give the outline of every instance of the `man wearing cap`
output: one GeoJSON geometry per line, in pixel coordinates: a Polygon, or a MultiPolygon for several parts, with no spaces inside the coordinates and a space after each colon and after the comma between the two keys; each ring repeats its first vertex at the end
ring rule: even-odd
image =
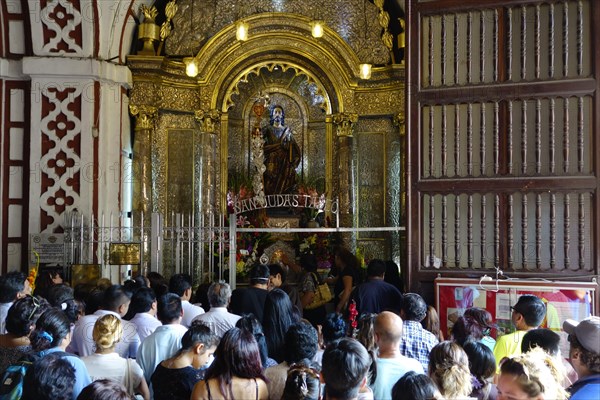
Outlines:
{"type": "Polygon", "coordinates": [[[578,374],[579,378],[568,390],[571,394],[570,400],[577,400],[600,399],[600,317],[593,316],[585,319],[580,322],[568,319],[563,324],[563,328],[569,335],[570,348],[569,355],[572,366],[578,374]]]}
{"type": "Polygon", "coordinates": [[[521,295],[516,304],[511,307],[512,311],[511,320],[517,331],[512,333],[503,335],[498,338],[494,350],[494,354],[498,369],[500,363],[505,357],[509,357],[521,354],[521,345],[524,335],[530,330],[537,328],[542,322],[546,314],[546,307],[543,301],[536,296],[529,294],[521,295]]]}
{"type": "Polygon", "coordinates": [[[250,279],[250,286],[246,288],[238,288],[233,291],[230,304],[230,312],[241,316],[246,313],[253,313],[262,325],[263,319],[264,305],[266,300],[270,273],[268,266],[259,264],[252,268],[249,275],[250,279]]]}
{"type": "Polygon", "coordinates": [[[439,341],[436,336],[422,327],[421,322],[426,317],[427,305],[423,298],[419,294],[413,293],[405,293],[403,298],[400,315],[404,323],[402,334],[399,347],[402,355],[406,357],[418,360],[421,364],[424,371],[428,371],[429,358],[429,354],[431,350],[439,341]]]}

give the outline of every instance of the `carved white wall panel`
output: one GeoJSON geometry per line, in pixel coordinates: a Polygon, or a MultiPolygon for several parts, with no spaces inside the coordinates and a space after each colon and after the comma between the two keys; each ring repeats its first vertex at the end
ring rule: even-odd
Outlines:
{"type": "Polygon", "coordinates": [[[37,0],[29,0],[29,7],[31,22],[33,52],[37,55],[68,55],[78,57],[92,56],[93,31],[93,22],[88,20],[84,27],[84,14],[82,14],[82,3],[87,6],[86,2],[81,2],[77,0],[47,0],[45,4],[37,0]]]}
{"type": "Polygon", "coordinates": [[[129,71],[126,67],[93,60],[77,60],[66,58],[52,58],[50,64],[48,58],[31,57],[24,60],[24,71],[32,77],[31,136],[31,159],[30,208],[41,212],[31,212],[29,224],[31,233],[57,231],[62,227],[64,214],[75,208],[85,215],[119,211],[121,140],[122,131],[129,132],[129,118],[123,107],[126,97],[123,87],[129,87],[131,79],[129,71]]]}
{"type": "Polygon", "coordinates": [[[48,108],[42,107],[42,117],[40,124],[41,156],[39,160],[41,177],[40,206],[42,213],[47,215],[42,216],[41,232],[53,233],[61,225],[62,213],[78,206],[80,202],[81,164],[81,156],[82,152],[81,137],[82,122],[81,118],[82,106],[82,85],[69,86],[65,85],[50,84],[44,86],[41,91],[42,103],[50,103],[48,108]]]}
{"type": "Polygon", "coordinates": [[[9,52],[15,54],[25,54],[24,26],[23,21],[18,20],[14,21],[9,21],[8,26],[10,34],[10,40],[8,41],[9,47],[9,52]]]}

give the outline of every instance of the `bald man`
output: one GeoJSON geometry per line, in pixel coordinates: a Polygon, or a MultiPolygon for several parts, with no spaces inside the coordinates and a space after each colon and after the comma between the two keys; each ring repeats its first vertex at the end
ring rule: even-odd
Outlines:
{"type": "Polygon", "coordinates": [[[418,360],[403,356],[400,352],[399,346],[402,335],[403,327],[403,321],[399,316],[391,312],[383,311],[376,317],[374,326],[375,336],[375,341],[378,347],[379,355],[376,361],[377,367],[377,376],[375,381],[371,387],[374,393],[374,399],[387,399],[391,398],[391,389],[397,381],[409,371],[413,371],[419,374],[425,373],[421,364],[418,360]]]}

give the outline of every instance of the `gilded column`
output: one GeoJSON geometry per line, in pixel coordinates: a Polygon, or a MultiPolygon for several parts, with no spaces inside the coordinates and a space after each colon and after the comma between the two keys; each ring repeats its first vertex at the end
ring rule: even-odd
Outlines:
{"type": "Polygon", "coordinates": [[[133,205],[134,221],[140,221],[141,213],[144,215],[144,224],[149,224],[152,210],[152,169],[151,144],[152,132],[154,128],[154,119],[157,115],[157,108],[152,106],[142,105],[138,106],[134,105],[129,105],[130,112],[136,119],[134,130],[135,134],[133,148],[133,205]]]}
{"type": "Polygon", "coordinates": [[[215,167],[218,163],[216,140],[216,136],[220,129],[221,111],[214,109],[210,110],[195,110],[195,118],[200,130],[200,139],[201,145],[199,165],[200,175],[198,181],[198,189],[197,194],[199,202],[197,205],[197,210],[209,211],[210,210],[216,211],[217,202],[216,193],[218,186],[216,180],[216,171],[215,167]]]}
{"type": "Polygon", "coordinates": [[[331,201],[339,201],[339,199],[332,196],[335,191],[336,188],[334,184],[334,137],[332,121],[333,121],[333,115],[327,115],[325,119],[326,125],[326,147],[325,180],[325,190],[327,194],[327,199],[331,205],[331,201]]]}
{"type": "Polygon", "coordinates": [[[393,119],[393,124],[398,127],[400,136],[400,146],[401,166],[403,173],[401,173],[400,178],[400,184],[401,202],[400,206],[401,214],[401,223],[405,224],[406,194],[406,175],[403,171],[406,171],[406,162],[405,131],[405,120],[404,113],[402,112],[395,115],[393,119]]]}
{"type": "Polygon", "coordinates": [[[354,113],[341,113],[332,115],[332,120],[335,127],[338,144],[339,185],[339,208],[341,223],[342,226],[352,226],[352,215],[353,209],[352,205],[353,176],[352,169],[353,161],[352,157],[353,133],[354,124],[358,121],[358,115],[354,113]]]}

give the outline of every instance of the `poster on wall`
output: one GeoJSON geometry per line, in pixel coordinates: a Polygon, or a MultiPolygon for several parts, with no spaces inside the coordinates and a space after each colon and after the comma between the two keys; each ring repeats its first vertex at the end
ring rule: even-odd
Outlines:
{"type": "Polygon", "coordinates": [[[590,282],[559,282],[524,280],[502,280],[482,279],[435,278],[435,286],[436,306],[439,313],[440,327],[445,337],[450,338],[452,325],[464,312],[467,308],[476,307],[485,309],[491,314],[495,329],[490,333],[493,338],[515,331],[510,318],[512,313],[511,308],[522,294],[532,294],[538,296],[547,306],[547,315],[541,326],[561,333],[563,320],[570,319],[580,320],[595,314],[596,294],[598,283],[594,281],[590,282]]]}

